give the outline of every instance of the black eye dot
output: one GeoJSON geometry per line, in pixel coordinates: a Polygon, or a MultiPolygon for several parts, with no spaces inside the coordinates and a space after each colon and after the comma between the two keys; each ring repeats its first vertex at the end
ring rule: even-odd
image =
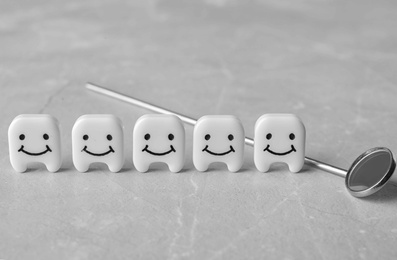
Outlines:
{"type": "Polygon", "coordinates": [[[84,135],[83,138],[84,140],[88,140],[89,138],[89,136],[88,135],[84,135]]]}
{"type": "Polygon", "coordinates": [[[108,134],[107,136],[107,140],[111,141],[112,139],[112,135],[108,134]]]}
{"type": "Polygon", "coordinates": [[[270,133],[269,132],[266,136],[266,137],[269,141],[272,137],[272,134],[270,133]]]}
{"type": "Polygon", "coordinates": [[[230,135],[229,133],[228,138],[231,142],[234,138],[235,137],[231,134],[230,135]]]}
{"type": "Polygon", "coordinates": [[[172,141],[174,139],[174,135],[173,134],[169,134],[168,137],[168,139],[172,141]]]}
{"type": "Polygon", "coordinates": [[[49,138],[48,134],[44,134],[43,137],[45,140],[48,140],[49,138]]]}
{"type": "Polygon", "coordinates": [[[19,135],[19,139],[22,140],[26,139],[25,138],[25,136],[26,135],[23,134],[19,135]]]}
{"type": "Polygon", "coordinates": [[[205,140],[208,140],[212,137],[208,134],[205,135],[205,140]]]}
{"type": "Polygon", "coordinates": [[[145,140],[149,140],[150,138],[150,134],[145,134],[144,138],[145,140]]]}
{"type": "Polygon", "coordinates": [[[295,138],[295,136],[292,132],[289,136],[290,140],[294,140],[295,138]]]}

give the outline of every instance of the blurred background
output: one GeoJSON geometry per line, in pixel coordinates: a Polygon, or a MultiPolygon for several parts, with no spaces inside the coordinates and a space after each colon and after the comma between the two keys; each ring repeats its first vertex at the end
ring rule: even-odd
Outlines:
{"type": "Polygon", "coordinates": [[[355,158],[365,150],[377,146],[385,146],[397,153],[397,122],[395,118],[397,91],[397,22],[395,1],[281,0],[239,1],[235,0],[83,1],[18,0],[0,2],[0,115],[2,120],[0,146],[0,259],[139,259],[394,259],[397,255],[397,188],[391,185],[371,198],[359,199],[352,197],[344,188],[344,179],[307,167],[299,174],[291,174],[285,165],[276,164],[269,173],[259,173],[253,163],[253,149],[247,146],[245,164],[239,173],[230,173],[223,164],[214,164],[207,173],[196,172],[192,163],[192,127],[186,125],[187,141],[186,166],[180,174],[171,173],[165,165],[157,164],[146,174],[137,173],[131,162],[132,130],[136,120],[149,111],[135,107],[86,91],[84,85],[89,81],[196,118],[209,114],[231,114],[241,118],[248,137],[253,137],[255,120],[264,113],[293,113],[301,117],[307,128],[307,156],[347,169],[355,158]],[[61,124],[64,163],[60,172],[50,174],[42,165],[23,174],[16,173],[9,164],[7,133],[8,127],[15,116],[25,113],[46,113],[57,117],[61,124]],[[126,162],[121,173],[110,173],[105,165],[95,164],[88,173],[79,173],[74,169],[71,158],[71,129],[79,115],[113,113],[122,119],[125,127],[126,162]]]}

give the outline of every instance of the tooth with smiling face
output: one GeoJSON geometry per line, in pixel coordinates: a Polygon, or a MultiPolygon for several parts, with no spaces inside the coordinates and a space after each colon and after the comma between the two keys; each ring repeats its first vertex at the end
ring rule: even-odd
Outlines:
{"type": "Polygon", "coordinates": [[[210,116],[202,116],[197,122],[194,129],[193,146],[193,162],[197,170],[202,171],[206,171],[211,163],[216,162],[222,162],[226,164],[229,171],[236,172],[240,169],[243,163],[244,155],[244,129],[239,119],[233,116],[225,115],[214,115],[210,116]]]}
{"type": "Polygon", "coordinates": [[[120,171],[124,163],[123,127],[120,119],[112,115],[83,115],[76,120],[72,130],[72,139],[73,161],[76,169],[81,172],[86,172],[92,163],[100,162],[108,165],[110,171],[115,172],[120,171]]]}
{"type": "Polygon", "coordinates": [[[172,172],[178,172],[183,169],[185,154],[185,131],[181,120],[177,116],[171,115],[148,114],[141,117],[136,122],[133,133],[133,162],[137,170],[141,172],[145,172],[148,171],[151,164],[157,162],[166,163],[172,172]]]}
{"type": "Polygon", "coordinates": [[[262,172],[267,172],[272,164],[276,162],[283,162],[287,164],[291,172],[299,172],[303,167],[305,155],[305,137],[306,137],[304,124],[302,122],[298,117],[292,114],[265,114],[258,119],[255,125],[254,150],[254,162],[258,170],[262,172]]]}
{"type": "Polygon", "coordinates": [[[58,122],[55,118],[49,115],[37,114],[24,114],[16,117],[11,123],[8,131],[10,159],[12,167],[18,172],[26,172],[29,163],[39,162],[45,164],[47,168],[50,172],[57,172],[61,166],[62,162],[61,150],[60,133],[58,122]]]}

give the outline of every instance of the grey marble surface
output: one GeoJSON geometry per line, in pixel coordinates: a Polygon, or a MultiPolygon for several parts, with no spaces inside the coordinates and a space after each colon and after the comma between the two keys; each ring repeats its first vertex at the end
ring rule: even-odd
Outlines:
{"type": "Polygon", "coordinates": [[[345,189],[343,179],[309,167],[297,174],[291,174],[284,165],[275,165],[269,173],[258,173],[253,163],[253,148],[247,147],[243,169],[237,173],[229,173],[223,164],[216,164],[206,173],[197,172],[192,165],[192,127],[187,126],[187,158],[184,170],[179,174],[170,173],[164,165],[155,165],[150,172],[141,175],[131,166],[132,132],[135,121],[148,111],[88,92],[84,88],[85,82],[92,81],[136,97],[197,118],[207,114],[232,114],[241,118],[248,136],[252,136],[255,120],[264,113],[281,112],[295,113],[301,117],[307,127],[307,155],[346,169],[362,151],[377,146],[385,146],[397,153],[397,122],[396,118],[397,100],[397,21],[395,1],[274,0],[252,1],[219,0],[189,1],[79,1],[19,0],[0,2],[0,133],[0,259],[316,259],[393,259],[397,257],[397,187],[391,185],[381,192],[367,199],[353,198],[345,189]],[[54,115],[61,123],[64,164],[58,173],[49,173],[41,166],[20,175],[11,168],[8,153],[7,130],[12,118],[23,113],[46,113],[54,115]],[[112,173],[102,164],[95,165],[88,173],[77,173],[71,161],[71,127],[80,114],[111,113],[120,117],[125,124],[126,162],[122,172],[112,173]]]}

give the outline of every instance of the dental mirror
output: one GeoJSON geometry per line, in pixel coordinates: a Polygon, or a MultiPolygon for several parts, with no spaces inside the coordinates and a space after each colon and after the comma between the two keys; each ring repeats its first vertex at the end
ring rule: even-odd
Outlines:
{"type": "Polygon", "coordinates": [[[357,197],[366,197],[380,190],[389,180],[393,181],[392,177],[396,165],[390,150],[386,148],[374,148],[367,151],[355,160],[346,175],[345,184],[351,194],[357,197]]]}
{"type": "MultiPolygon", "coordinates": [[[[311,166],[344,178],[346,187],[351,194],[356,197],[366,197],[375,193],[384,187],[389,180],[393,183],[397,184],[397,177],[393,175],[396,165],[396,163],[392,153],[389,149],[382,147],[377,147],[368,150],[358,157],[347,171],[307,157],[305,157],[305,164],[310,165],[311,166]]],[[[197,120],[148,103],[116,92],[96,85],[91,83],[87,83],[86,88],[91,91],[123,101],[137,106],[142,107],[161,114],[172,114],[177,116],[184,122],[191,125],[195,125],[197,120]]],[[[245,138],[245,143],[250,146],[254,146],[254,140],[250,138],[245,138]]]]}
{"type": "Polygon", "coordinates": [[[323,163],[307,157],[305,159],[305,163],[314,167],[331,173],[338,176],[345,178],[345,185],[350,194],[356,197],[366,197],[375,193],[384,187],[389,180],[393,183],[397,183],[396,176],[392,176],[396,165],[392,152],[388,149],[383,147],[377,147],[368,150],[359,156],[350,167],[348,171],[323,163]]]}

